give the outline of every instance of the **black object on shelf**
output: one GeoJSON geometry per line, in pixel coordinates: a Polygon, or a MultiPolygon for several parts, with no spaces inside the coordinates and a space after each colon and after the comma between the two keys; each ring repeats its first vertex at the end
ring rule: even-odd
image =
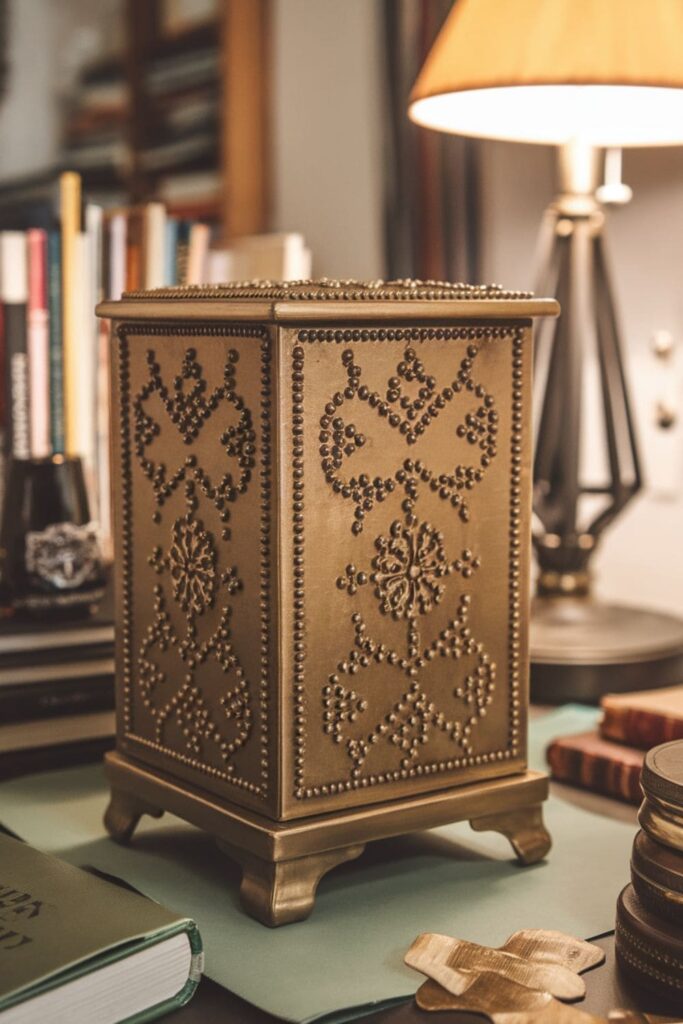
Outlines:
{"type": "Polygon", "coordinates": [[[21,615],[61,618],[90,616],[104,597],[104,570],[95,525],[91,521],[81,458],[55,455],[44,459],[12,459],[9,466],[0,530],[0,596],[6,611],[21,615]]]}

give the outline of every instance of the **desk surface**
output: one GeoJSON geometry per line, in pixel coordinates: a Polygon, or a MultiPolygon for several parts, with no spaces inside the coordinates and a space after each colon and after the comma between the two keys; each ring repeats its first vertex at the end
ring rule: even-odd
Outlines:
{"type": "MultiPolygon", "coordinates": [[[[605,951],[606,959],[604,964],[584,974],[587,990],[586,998],[577,1005],[581,1010],[606,1017],[609,1011],[616,1008],[633,1009],[655,1014],[674,1014],[674,1008],[657,1002],[646,994],[630,989],[621,978],[614,962],[614,937],[609,935],[595,941],[605,951]]],[[[275,1024],[280,1020],[259,1010],[223,989],[208,979],[204,979],[196,995],[190,1004],[173,1015],[173,1021],[179,1024],[275,1024]]],[[[412,1000],[401,1005],[362,1017],[362,1024],[451,1024],[482,1024],[483,1017],[472,1014],[443,1012],[436,1015],[421,1011],[412,1000]]],[[[420,980],[416,974],[416,988],[420,980]]]]}
{"type": "MultiPolygon", "coordinates": [[[[204,977],[196,995],[188,1006],[174,1013],[172,1019],[181,1024],[219,1024],[274,1024],[279,1019],[252,1006],[229,991],[204,977]]],[[[614,966],[612,936],[607,936],[598,942],[607,952],[607,963],[586,974],[587,998],[578,1005],[583,1010],[605,1016],[609,1010],[619,1007],[639,1009],[644,1012],[666,1014],[668,1009],[662,1005],[655,1005],[641,993],[626,990],[614,966]]],[[[636,832],[636,808],[609,799],[558,784],[553,784],[554,795],[556,799],[610,819],[622,821],[636,832]]],[[[437,1019],[433,1015],[420,1012],[409,999],[405,1004],[365,1016],[369,1024],[408,1024],[437,1019]]],[[[443,1013],[438,1015],[439,1022],[465,1024],[483,1018],[464,1014],[443,1013]]],[[[574,859],[583,855],[583,842],[574,848],[574,859]]],[[[627,873],[627,851],[624,856],[624,864],[619,864],[620,873],[627,873]]],[[[599,927],[609,927],[609,918],[604,919],[605,905],[599,927]]],[[[524,926],[524,920],[511,923],[511,929],[524,926]]],[[[543,712],[535,707],[532,711],[533,717],[539,717],[543,712]]],[[[420,978],[415,974],[415,989],[420,983],[420,978]]],[[[277,1007],[277,1001],[271,1000],[271,1006],[277,1007]]],[[[534,898],[529,890],[527,900],[534,898]]],[[[577,863],[577,870],[581,871],[581,864],[577,863]]],[[[305,986],[305,977],[300,982],[305,986]]],[[[354,981],[349,978],[349,987],[354,981]]],[[[565,877],[560,873],[558,879],[565,877]]]]}
{"type": "MultiPolygon", "coordinates": [[[[655,1014],[674,1014],[674,1008],[658,1002],[646,994],[630,987],[620,975],[614,961],[614,938],[611,934],[595,941],[605,950],[606,960],[604,964],[584,974],[587,988],[586,998],[576,1005],[587,1012],[605,1016],[614,1008],[634,1009],[655,1014]]],[[[279,1019],[250,1005],[205,977],[191,1003],[173,1016],[173,1020],[179,1024],[276,1024],[279,1019]]],[[[439,1013],[438,1016],[419,1010],[412,1000],[404,1004],[361,1018],[365,1024],[436,1024],[482,1024],[482,1016],[459,1013],[439,1013]]],[[[636,832],[636,808],[610,799],[559,784],[553,782],[552,787],[556,796],[591,811],[632,823],[636,832]]],[[[420,982],[416,974],[416,989],[420,982]]]]}

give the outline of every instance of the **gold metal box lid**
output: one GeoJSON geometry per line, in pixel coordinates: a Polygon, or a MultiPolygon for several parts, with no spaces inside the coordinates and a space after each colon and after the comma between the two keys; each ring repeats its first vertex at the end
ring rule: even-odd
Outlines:
{"type": "Polygon", "coordinates": [[[403,280],[365,282],[322,278],[318,280],[284,281],[251,281],[212,285],[184,285],[126,292],[120,301],[104,301],[96,311],[103,316],[117,318],[135,315],[145,318],[158,315],[166,317],[196,313],[200,305],[202,314],[210,319],[224,317],[228,303],[230,315],[239,319],[269,319],[281,321],[322,320],[335,319],[342,315],[347,319],[362,320],[394,314],[404,319],[471,317],[498,318],[521,318],[558,315],[560,306],[553,298],[535,298],[531,292],[507,290],[496,284],[478,285],[437,281],[403,280]]]}

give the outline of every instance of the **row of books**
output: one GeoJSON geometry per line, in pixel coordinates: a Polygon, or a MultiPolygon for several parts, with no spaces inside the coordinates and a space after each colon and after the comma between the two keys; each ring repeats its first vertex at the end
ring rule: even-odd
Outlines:
{"type": "Polygon", "coordinates": [[[548,747],[547,758],[554,779],[637,805],[643,797],[640,785],[640,776],[646,751],[662,743],[683,738],[683,684],[657,690],[609,695],[602,698],[602,719],[598,729],[556,739],[548,747]]]}
{"type": "Polygon", "coordinates": [[[178,284],[196,284],[255,278],[293,278],[310,276],[310,255],[300,234],[256,236],[239,240],[227,249],[212,246],[212,227],[207,223],[170,216],[164,204],[157,201],[136,207],[104,209],[101,205],[83,201],[80,176],[65,171],[47,204],[27,206],[23,230],[3,230],[3,206],[0,202],[0,297],[2,317],[0,371],[4,376],[0,421],[4,436],[2,450],[18,458],[39,458],[64,453],[82,457],[93,519],[99,524],[105,553],[110,551],[109,358],[108,325],[95,317],[95,305],[103,298],[119,298],[124,291],[178,284]]]}
{"type": "Polygon", "coordinates": [[[109,343],[107,327],[95,317],[95,304],[104,297],[119,297],[125,289],[204,280],[210,233],[208,225],[167,220],[162,204],[152,204],[142,209],[120,209],[105,213],[100,205],[82,202],[80,177],[72,172],[61,174],[51,226],[35,226],[28,210],[26,230],[0,230],[0,298],[2,306],[4,452],[18,458],[40,458],[63,453],[82,457],[93,519],[98,522],[106,549],[111,532],[109,496],[109,343]]]}

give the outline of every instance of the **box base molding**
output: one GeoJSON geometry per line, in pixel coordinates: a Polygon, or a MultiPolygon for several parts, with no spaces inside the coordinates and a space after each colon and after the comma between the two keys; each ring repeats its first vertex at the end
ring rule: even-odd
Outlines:
{"type": "Polygon", "coordinates": [[[521,865],[542,861],[552,843],[543,821],[542,804],[548,794],[548,779],[544,774],[532,771],[387,803],[279,823],[254,812],[218,801],[215,797],[132,761],[118,751],[105,755],[105,767],[112,794],[103,822],[113,840],[128,843],[143,813],[159,818],[167,810],[216,837],[219,847],[242,866],[241,901],[247,913],[271,927],[305,919],[313,909],[317,887],[322,877],[336,866],[361,856],[367,842],[467,820],[475,831],[497,831],[508,839],[521,865]]]}

